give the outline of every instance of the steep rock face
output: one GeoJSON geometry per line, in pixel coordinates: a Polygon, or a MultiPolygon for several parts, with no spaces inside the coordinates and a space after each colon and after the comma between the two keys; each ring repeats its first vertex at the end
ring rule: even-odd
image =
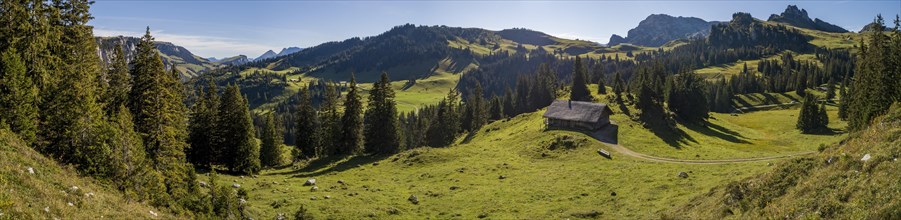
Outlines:
{"type": "MultiPolygon", "coordinates": [[[[209,70],[218,66],[217,64],[206,59],[195,55],[185,48],[168,42],[155,41],[155,45],[161,56],[162,60],[167,67],[173,66],[180,72],[184,78],[189,78],[195,76],[204,71],[209,70]]],[[[129,63],[133,58],[137,45],[141,38],[121,36],[116,37],[95,37],[98,47],[98,54],[103,64],[110,64],[113,52],[117,45],[123,45],[126,58],[129,63]]]]}
{"type": "Polygon", "coordinates": [[[774,14],[769,17],[768,21],[785,23],[797,27],[836,33],[844,33],[849,31],[842,28],[819,19],[811,19],[808,15],[807,11],[803,9],[799,9],[796,5],[790,5],[779,15],[774,14]]]}
{"type": "Polygon", "coordinates": [[[274,51],[270,50],[269,50],[265,52],[265,53],[254,59],[253,59],[254,61],[266,59],[276,57],[277,55],[274,51]]]}
{"type": "Polygon", "coordinates": [[[628,31],[627,37],[623,38],[617,35],[612,36],[608,46],[614,46],[623,43],[628,43],[636,45],[657,47],[673,40],[701,36],[706,36],[709,32],[711,26],[720,22],[709,22],[699,18],[691,17],[675,17],[664,14],[652,14],[639,23],[637,27],[628,31]]]}

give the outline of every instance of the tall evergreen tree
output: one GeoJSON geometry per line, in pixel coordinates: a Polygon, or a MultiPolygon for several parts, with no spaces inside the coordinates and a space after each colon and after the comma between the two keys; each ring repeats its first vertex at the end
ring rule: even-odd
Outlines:
{"type": "Polygon", "coordinates": [[[325,155],[332,155],[337,153],[339,147],[342,143],[342,128],[341,117],[338,111],[338,92],[336,87],[332,84],[327,84],[324,94],[324,99],[320,107],[320,118],[322,125],[322,129],[319,130],[319,135],[321,143],[318,155],[322,156],[325,155]]]}
{"type": "Polygon", "coordinates": [[[828,123],[828,117],[826,114],[825,106],[817,107],[816,101],[816,97],[810,94],[806,95],[801,108],[796,126],[797,129],[801,130],[802,133],[812,133],[816,132],[823,131],[828,123]]]}
{"type": "Polygon", "coordinates": [[[586,85],[585,72],[585,68],[582,63],[581,58],[577,56],[574,63],[574,69],[571,89],[570,100],[577,101],[591,101],[592,99],[591,95],[586,85]]]}
{"type": "Polygon", "coordinates": [[[826,95],[826,99],[827,101],[831,101],[834,97],[835,99],[835,84],[833,78],[830,76],[828,80],[827,87],[826,95]]]}
{"type": "Polygon", "coordinates": [[[600,77],[597,83],[598,89],[598,94],[607,94],[606,86],[604,81],[603,77],[600,77]]]}
{"type": "Polygon", "coordinates": [[[239,87],[236,85],[228,85],[223,95],[219,115],[221,121],[218,123],[221,130],[222,145],[224,162],[229,169],[233,171],[248,174],[253,174],[260,170],[259,149],[259,145],[255,138],[255,132],[247,101],[241,94],[239,87]]]}
{"type": "Polygon", "coordinates": [[[848,77],[846,74],[845,76],[840,87],[839,92],[840,98],[838,106],[838,113],[839,119],[843,120],[847,120],[848,118],[848,107],[849,101],[851,98],[848,94],[847,89],[848,91],[847,85],[848,77]]]}
{"type": "Polygon", "coordinates": [[[503,104],[501,98],[495,95],[493,95],[490,101],[489,119],[492,120],[498,120],[502,118],[503,118],[504,113],[503,112],[503,104]]]}
{"type": "Polygon", "coordinates": [[[320,125],[316,111],[314,107],[308,90],[301,88],[297,94],[298,98],[297,111],[295,115],[295,143],[296,147],[292,154],[295,160],[310,158],[318,156],[320,140],[320,135],[318,132],[320,129],[320,125]]]}
{"type": "Polygon", "coordinates": [[[399,126],[397,116],[397,112],[394,92],[387,73],[383,72],[379,81],[374,84],[373,88],[369,93],[369,100],[367,109],[365,113],[365,151],[368,153],[394,153],[398,151],[400,142],[398,130],[399,126]]]}
{"type": "Polygon", "coordinates": [[[165,192],[165,185],[159,173],[151,168],[140,135],[134,131],[133,119],[130,112],[124,104],[120,104],[117,108],[119,110],[109,111],[116,113],[110,119],[111,126],[108,127],[110,136],[107,145],[112,147],[111,165],[114,172],[111,177],[115,182],[117,189],[122,192],[127,201],[142,201],[148,199],[152,199],[159,196],[160,192],[165,192]]]}
{"type": "Polygon", "coordinates": [[[25,141],[30,144],[35,142],[38,128],[38,110],[36,105],[38,92],[37,88],[33,84],[30,77],[26,76],[26,67],[17,51],[13,46],[0,53],[0,113],[0,126],[6,124],[25,141]]]}
{"type": "Polygon", "coordinates": [[[437,113],[433,119],[427,133],[428,145],[434,147],[443,147],[452,144],[456,138],[456,134],[460,131],[460,114],[458,110],[458,105],[459,101],[457,90],[451,89],[446,97],[438,105],[437,113]]]}
{"type": "Polygon", "coordinates": [[[668,81],[666,99],[667,97],[667,106],[670,111],[676,114],[679,119],[689,122],[701,122],[707,119],[709,111],[705,95],[704,80],[691,72],[686,72],[670,78],[668,81]]]}
{"type": "Polygon", "coordinates": [[[219,120],[220,99],[218,93],[218,87],[210,76],[208,80],[207,92],[202,88],[198,88],[198,99],[192,108],[192,115],[189,127],[189,136],[188,141],[191,147],[186,154],[188,158],[195,166],[204,167],[208,167],[213,164],[219,164],[220,152],[219,146],[223,144],[219,137],[218,131],[220,131],[219,126],[220,118],[219,120]]]}
{"type": "Polygon", "coordinates": [[[281,165],[282,157],[281,158],[283,134],[277,129],[277,122],[273,113],[270,113],[265,116],[265,125],[262,132],[260,152],[260,158],[259,159],[262,166],[272,167],[281,165]]]}
{"type": "Polygon", "coordinates": [[[108,81],[106,89],[103,96],[107,111],[107,115],[111,115],[118,114],[114,111],[118,110],[118,106],[122,105],[126,105],[130,102],[128,100],[132,84],[131,74],[130,76],[126,58],[121,45],[116,45],[113,51],[112,60],[109,68],[107,72],[108,81]]]}
{"type": "Polygon", "coordinates": [[[52,34],[58,34],[57,38],[47,39],[47,54],[26,54],[26,62],[29,56],[49,56],[53,58],[43,57],[52,70],[40,78],[43,87],[40,104],[42,121],[39,127],[39,145],[42,152],[49,154],[65,163],[74,164],[82,173],[105,175],[109,169],[109,148],[100,143],[102,120],[103,111],[98,100],[99,94],[96,78],[100,74],[99,59],[96,52],[96,44],[91,27],[86,24],[91,19],[88,9],[91,2],[83,1],[57,1],[50,3],[52,12],[50,27],[52,34]]]}
{"type": "Polygon", "coordinates": [[[892,103],[899,100],[901,92],[901,88],[898,88],[899,82],[898,76],[901,75],[901,66],[897,65],[898,54],[901,52],[897,41],[901,41],[901,35],[896,27],[893,31],[895,38],[891,38],[884,33],[882,16],[878,16],[874,22],[878,24],[869,35],[865,45],[861,43],[854,79],[852,86],[851,101],[848,108],[849,112],[849,127],[853,130],[859,130],[865,128],[872,119],[884,113],[892,103]]]}
{"type": "Polygon", "coordinates": [[[358,153],[363,150],[364,138],[363,129],[362,104],[354,75],[352,73],[348,90],[349,89],[345,97],[344,110],[344,114],[341,120],[342,128],[342,132],[341,144],[339,148],[338,154],[347,155],[358,153]]]}

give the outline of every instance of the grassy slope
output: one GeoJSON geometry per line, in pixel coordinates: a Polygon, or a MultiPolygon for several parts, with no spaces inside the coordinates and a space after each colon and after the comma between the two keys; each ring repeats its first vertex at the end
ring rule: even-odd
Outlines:
{"type": "Polygon", "coordinates": [[[174,218],[153,208],[143,204],[132,202],[126,202],[119,193],[100,184],[90,178],[78,176],[72,168],[64,168],[25,145],[16,135],[6,130],[0,130],[0,177],[0,219],[49,219],[53,218],[84,219],[110,218],[117,219],[143,219],[152,218],[150,211],[157,212],[159,218],[174,218]],[[28,167],[34,168],[35,174],[28,173],[28,167]],[[69,190],[74,186],[79,187],[77,191],[69,190]],[[70,202],[75,206],[67,206],[70,202]],[[46,206],[49,212],[44,211],[46,206]],[[93,196],[87,195],[93,192],[93,196]]]}
{"type": "Polygon", "coordinates": [[[901,200],[896,199],[901,195],[901,165],[896,159],[901,155],[901,107],[897,103],[887,118],[878,119],[867,129],[856,134],[845,143],[829,147],[824,152],[812,157],[787,161],[761,176],[749,178],[716,188],[671,211],[668,215],[672,217],[692,219],[716,219],[726,217],[749,218],[790,218],[813,219],[819,218],[834,219],[901,219],[901,200]],[[870,159],[863,162],[864,155],[870,155],[870,159]]]}
{"type": "MultiPolygon", "coordinates": [[[[250,208],[259,218],[268,218],[279,213],[292,213],[303,204],[314,216],[355,219],[368,217],[383,218],[458,218],[469,219],[484,215],[493,218],[572,218],[598,211],[601,218],[651,218],[660,215],[659,210],[673,208],[673,204],[683,203],[714,186],[750,176],[767,169],[767,162],[709,165],[692,165],[650,162],[615,154],[611,161],[597,155],[596,150],[605,146],[583,134],[569,131],[542,131],[542,110],[503,121],[493,122],[471,137],[461,138],[458,144],[447,148],[422,148],[387,157],[358,157],[346,159],[325,159],[296,167],[264,171],[258,178],[224,177],[223,181],[236,182],[250,188],[250,208]],[[582,146],[572,149],[547,150],[547,145],[557,136],[565,135],[586,140],[582,146]],[[308,177],[317,179],[319,191],[311,192],[309,186],[301,186],[308,177]],[[411,195],[419,196],[420,202],[417,206],[406,200],[411,195]],[[687,180],[675,176],[679,171],[690,172],[687,180]],[[400,211],[394,215],[390,210],[400,211]],[[347,184],[338,184],[341,179],[347,184]]],[[[634,150],[658,156],[697,159],[730,158],[787,154],[794,151],[816,150],[817,141],[830,142],[842,137],[798,135],[792,126],[772,126],[757,119],[767,117],[794,122],[795,111],[775,111],[729,118],[725,115],[716,115],[713,124],[739,132],[747,138],[727,133],[711,134],[688,132],[698,143],[687,143],[679,151],[628,119],[618,110],[613,118],[620,126],[620,143],[634,150]],[[731,143],[729,139],[738,139],[761,145],[779,141],[781,145],[765,146],[731,143]],[[703,158],[693,158],[698,153],[703,158]]]]}

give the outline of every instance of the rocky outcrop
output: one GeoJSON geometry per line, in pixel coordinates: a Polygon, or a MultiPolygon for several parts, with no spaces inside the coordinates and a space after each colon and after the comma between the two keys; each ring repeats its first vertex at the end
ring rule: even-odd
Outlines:
{"type": "Polygon", "coordinates": [[[784,23],[793,26],[803,28],[836,33],[845,33],[850,31],[819,19],[811,19],[808,15],[807,11],[803,9],[799,9],[796,5],[789,5],[780,15],[772,14],[767,21],[784,23]]]}
{"type": "Polygon", "coordinates": [[[675,17],[664,14],[652,14],[639,23],[637,27],[630,30],[625,38],[618,35],[611,36],[608,46],[614,46],[623,43],[627,43],[635,45],[658,47],[672,40],[701,36],[702,37],[708,34],[711,26],[720,22],[709,22],[699,18],[691,17],[675,17]]]}

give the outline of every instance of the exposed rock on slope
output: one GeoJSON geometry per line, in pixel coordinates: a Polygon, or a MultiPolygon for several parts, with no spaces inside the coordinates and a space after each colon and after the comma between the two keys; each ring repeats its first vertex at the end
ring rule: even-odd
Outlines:
{"type": "Polygon", "coordinates": [[[799,9],[796,5],[790,5],[779,15],[774,14],[769,17],[768,21],[785,23],[797,27],[836,33],[843,33],[848,32],[847,30],[819,19],[811,19],[808,15],[807,11],[803,9],[799,9]]]}
{"type": "MultiPolygon", "coordinates": [[[[161,56],[162,60],[167,67],[174,65],[182,74],[183,78],[188,78],[199,75],[202,72],[218,67],[216,63],[195,55],[185,48],[168,42],[155,41],[155,45],[161,56]]],[[[107,64],[111,62],[113,51],[117,45],[123,45],[128,62],[133,58],[135,50],[140,38],[132,37],[119,36],[117,37],[96,37],[98,48],[98,54],[103,62],[107,64]]]]}
{"type": "Polygon", "coordinates": [[[627,43],[635,45],[658,47],[673,40],[698,36],[706,36],[709,32],[711,26],[720,22],[709,22],[699,18],[691,17],[675,17],[664,14],[652,14],[639,23],[637,27],[628,31],[628,35],[624,38],[620,36],[616,35],[611,36],[608,46],[614,46],[623,43],[627,43]]]}

